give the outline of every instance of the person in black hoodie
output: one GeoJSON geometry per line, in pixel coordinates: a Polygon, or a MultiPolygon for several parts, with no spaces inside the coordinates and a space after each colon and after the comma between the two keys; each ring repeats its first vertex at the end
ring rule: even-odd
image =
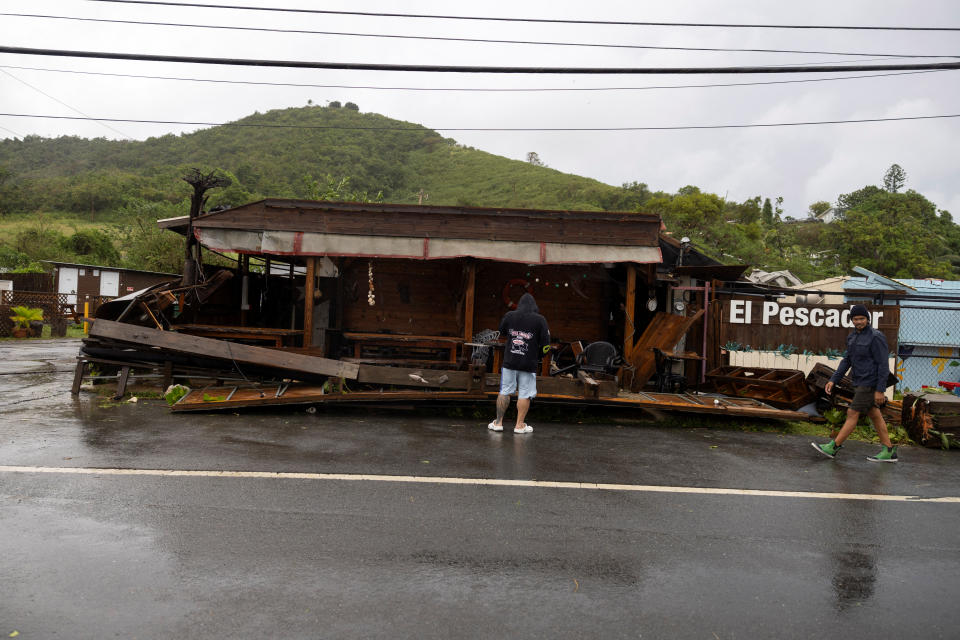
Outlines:
{"type": "Polygon", "coordinates": [[[501,387],[496,403],[496,419],[488,424],[488,428],[493,431],[502,431],[504,414],[509,407],[511,394],[517,391],[517,418],[514,433],[521,434],[532,433],[533,428],[524,422],[532,399],[536,394],[536,376],[542,357],[550,349],[550,337],[547,322],[541,314],[532,295],[526,292],[520,299],[516,309],[505,314],[500,324],[500,336],[506,339],[501,375],[501,387]]]}

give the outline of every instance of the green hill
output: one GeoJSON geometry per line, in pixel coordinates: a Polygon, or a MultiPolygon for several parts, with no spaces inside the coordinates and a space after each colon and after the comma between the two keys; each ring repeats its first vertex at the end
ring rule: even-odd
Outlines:
{"type": "Polygon", "coordinates": [[[387,202],[413,203],[422,189],[431,204],[534,207],[564,209],[635,209],[639,203],[631,191],[526,162],[512,160],[462,146],[422,126],[348,108],[308,106],[252,115],[233,123],[178,136],[170,135],[139,141],[118,141],[64,137],[50,139],[33,136],[0,142],[0,213],[11,214],[36,211],[61,212],[95,219],[124,217],[124,209],[132,201],[180,203],[190,191],[180,179],[189,166],[223,170],[235,180],[231,188],[211,196],[210,205],[238,204],[265,197],[312,197],[318,179],[350,177],[350,189],[375,195],[380,191],[387,202]]]}

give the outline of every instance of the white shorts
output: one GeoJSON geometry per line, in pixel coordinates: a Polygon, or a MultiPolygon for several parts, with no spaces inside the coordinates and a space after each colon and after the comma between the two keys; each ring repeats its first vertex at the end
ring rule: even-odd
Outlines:
{"type": "Polygon", "coordinates": [[[532,398],[536,396],[536,373],[501,368],[501,378],[500,395],[511,395],[519,389],[518,398],[527,399],[532,398]]]}

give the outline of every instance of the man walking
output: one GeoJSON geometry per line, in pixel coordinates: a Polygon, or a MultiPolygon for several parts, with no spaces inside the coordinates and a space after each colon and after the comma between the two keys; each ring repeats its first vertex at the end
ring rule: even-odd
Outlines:
{"type": "Polygon", "coordinates": [[[834,387],[851,367],[855,390],[854,397],[848,409],[845,422],[834,440],[822,445],[811,443],[816,450],[827,457],[834,458],[844,442],[854,430],[861,414],[865,412],[871,420],[882,444],[882,449],[878,454],[868,457],[868,461],[897,463],[897,450],[891,443],[886,424],[880,409],[886,402],[884,394],[887,385],[888,371],[888,346],[884,335],[878,330],[870,326],[868,309],[862,304],[854,304],[849,313],[854,329],[847,338],[845,356],[825,386],[825,392],[831,396],[834,387]]]}
{"type": "Polygon", "coordinates": [[[517,403],[517,419],[513,433],[520,434],[532,433],[533,428],[524,422],[532,399],[536,394],[536,376],[542,357],[549,349],[550,337],[546,320],[540,313],[532,295],[525,292],[518,302],[517,309],[506,313],[500,324],[500,336],[506,338],[503,361],[501,369],[501,385],[496,404],[496,419],[488,424],[488,429],[495,431],[503,431],[503,418],[510,404],[510,395],[516,392],[518,396],[517,403]]]}

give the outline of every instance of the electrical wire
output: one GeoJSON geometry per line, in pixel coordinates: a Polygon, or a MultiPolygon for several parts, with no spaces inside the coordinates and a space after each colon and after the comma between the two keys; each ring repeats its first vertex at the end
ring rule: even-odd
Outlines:
{"type": "Polygon", "coordinates": [[[144,124],[161,124],[191,126],[224,126],[248,128],[267,128],[313,130],[405,131],[425,133],[437,131],[466,132],[610,132],[688,130],[762,128],[839,124],[872,123],[957,118],[960,114],[953,114],[843,120],[806,121],[797,122],[709,125],[654,126],[634,127],[438,127],[428,128],[424,126],[406,127],[299,125],[262,124],[233,122],[221,123],[111,118],[85,118],[74,116],[61,116],[34,114],[0,113],[0,117],[43,118],[50,119],[89,120],[107,122],[124,122],[144,124]]]}
{"type": "MultiPolygon", "coordinates": [[[[12,74],[4,69],[0,68],[0,72],[19,82],[50,99],[85,117],[89,118],[90,116],[82,111],[51,95],[12,74]]],[[[102,126],[115,133],[132,140],[132,137],[106,123],[100,123],[102,126]]]]}
{"type": "Polygon", "coordinates": [[[456,73],[600,75],[656,74],[671,75],[712,74],[809,73],[914,70],[937,70],[960,69],[960,62],[857,65],[798,66],[666,67],[514,67],[467,65],[462,66],[298,61],[226,58],[63,50],[0,46],[0,53],[69,57],[203,64],[295,68],[333,69],[357,71],[370,71],[456,73]]]}
{"type": "Polygon", "coordinates": [[[935,73],[942,73],[941,70],[914,71],[820,78],[732,83],[693,84],[683,85],[656,85],[632,87],[530,87],[508,88],[456,87],[426,87],[324,84],[253,81],[127,74],[6,65],[0,65],[0,69],[4,68],[58,73],[112,77],[243,85],[336,89],[410,91],[465,92],[568,92],[595,91],[632,91],[753,86],[807,83],[913,75],[935,73]]]}
{"type": "Polygon", "coordinates": [[[15,13],[0,13],[0,16],[79,21],[131,25],[179,27],[220,30],[248,31],[272,33],[394,39],[482,43],[577,47],[680,51],[803,54],[864,57],[911,58],[960,58],[956,55],[906,54],[822,51],[814,50],[793,50],[750,48],[691,47],[550,41],[509,40],[439,36],[432,36],[326,31],[219,25],[147,21],[15,13]]]}
{"type": "Polygon", "coordinates": [[[86,0],[90,2],[107,2],[127,4],[152,5],[199,8],[207,8],[334,15],[348,15],[374,17],[433,19],[505,22],[634,26],[702,27],[717,28],[792,29],[860,30],[901,31],[960,31],[960,27],[873,26],[838,25],[754,24],[686,22],[620,21],[537,18],[528,18],[469,16],[348,11],[230,5],[152,0],[86,0]]]}

